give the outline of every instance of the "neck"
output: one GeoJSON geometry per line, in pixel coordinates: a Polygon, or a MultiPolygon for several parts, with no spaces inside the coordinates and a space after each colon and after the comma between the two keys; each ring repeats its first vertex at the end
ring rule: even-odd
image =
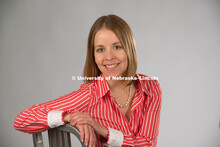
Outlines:
{"type": "Polygon", "coordinates": [[[119,91],[123,92],[127,92],[128,88],[126,87],[129,87],[124,85],[123,86],[122,81],[118,80],[107,80],[108,85],[111,91],[114,92],[119,90],[119,91]]]}

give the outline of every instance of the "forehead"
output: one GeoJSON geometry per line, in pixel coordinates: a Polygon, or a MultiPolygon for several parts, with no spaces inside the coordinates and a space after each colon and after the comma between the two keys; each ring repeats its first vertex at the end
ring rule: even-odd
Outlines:
{"type": "Polygon", "coordinates": [[[94,38],[94,45],[106,43],[107,45],[107,43],[111,43],[120,42],[120,41],[115,33],[111,30],[106,29],[103,29],[99,30],[96,34],[94,38]]]}

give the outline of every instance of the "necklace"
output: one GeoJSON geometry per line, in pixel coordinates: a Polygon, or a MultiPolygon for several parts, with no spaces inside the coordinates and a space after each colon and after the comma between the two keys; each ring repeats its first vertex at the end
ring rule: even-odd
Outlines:
{"type": "Polygon", "coordinates": [[[129,89],[129,93],[127,101],[125,104],[121,105],[118,101],[112,93],[112,95],[117,104],[120,108],[123,108],[127,106],[131,97],[132,91],[132,86],[130,84],[129,89]]]}

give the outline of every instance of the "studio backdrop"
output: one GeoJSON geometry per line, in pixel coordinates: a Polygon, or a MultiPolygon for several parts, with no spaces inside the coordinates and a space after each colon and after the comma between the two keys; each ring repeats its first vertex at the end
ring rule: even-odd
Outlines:
{"type": "MultiPolygon", "coordinates": [[[[150,76],[158,77],[163,93],[163,97],[160,124],[160,131],[158,139],[158,147],[220,147],[220,134],[219,130],[220,110],[220,94],[219,90],[220,60],[220,0],[169,0],[165,1],[151,0],[87,0],[66,0],[62,1],[58,0],[0,0],[0,76],[0,133],[0,147],[29,147],[33,146],[31,135],[14,130],[13,125],[15,117],[24,109],[32,105],[42,103],[60,97],[73,91],[78,90],[83,81],[79,80],[73,80],[72,76],[81,76],[83,71],[86,56],[87,40],[90,28],[94,21],[99,17],[103,15],[114,14],[119,16],[125,20],[130,26],[134,34],[137,47],[138,65],[138,72],[150,76]]],[[[46,135],[43,140],[47,140],[46,135]]]]}

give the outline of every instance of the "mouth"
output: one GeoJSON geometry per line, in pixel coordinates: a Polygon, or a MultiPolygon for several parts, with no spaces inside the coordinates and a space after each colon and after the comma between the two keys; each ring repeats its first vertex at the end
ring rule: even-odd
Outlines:
{"type": "Polygon", "coordinates": [[[105,66],[107,70],[115,70],[113,69],[117,68],[117,66],[121,63],[117,63],[115,64],[107,65],[103,65],[105,66]]]}

